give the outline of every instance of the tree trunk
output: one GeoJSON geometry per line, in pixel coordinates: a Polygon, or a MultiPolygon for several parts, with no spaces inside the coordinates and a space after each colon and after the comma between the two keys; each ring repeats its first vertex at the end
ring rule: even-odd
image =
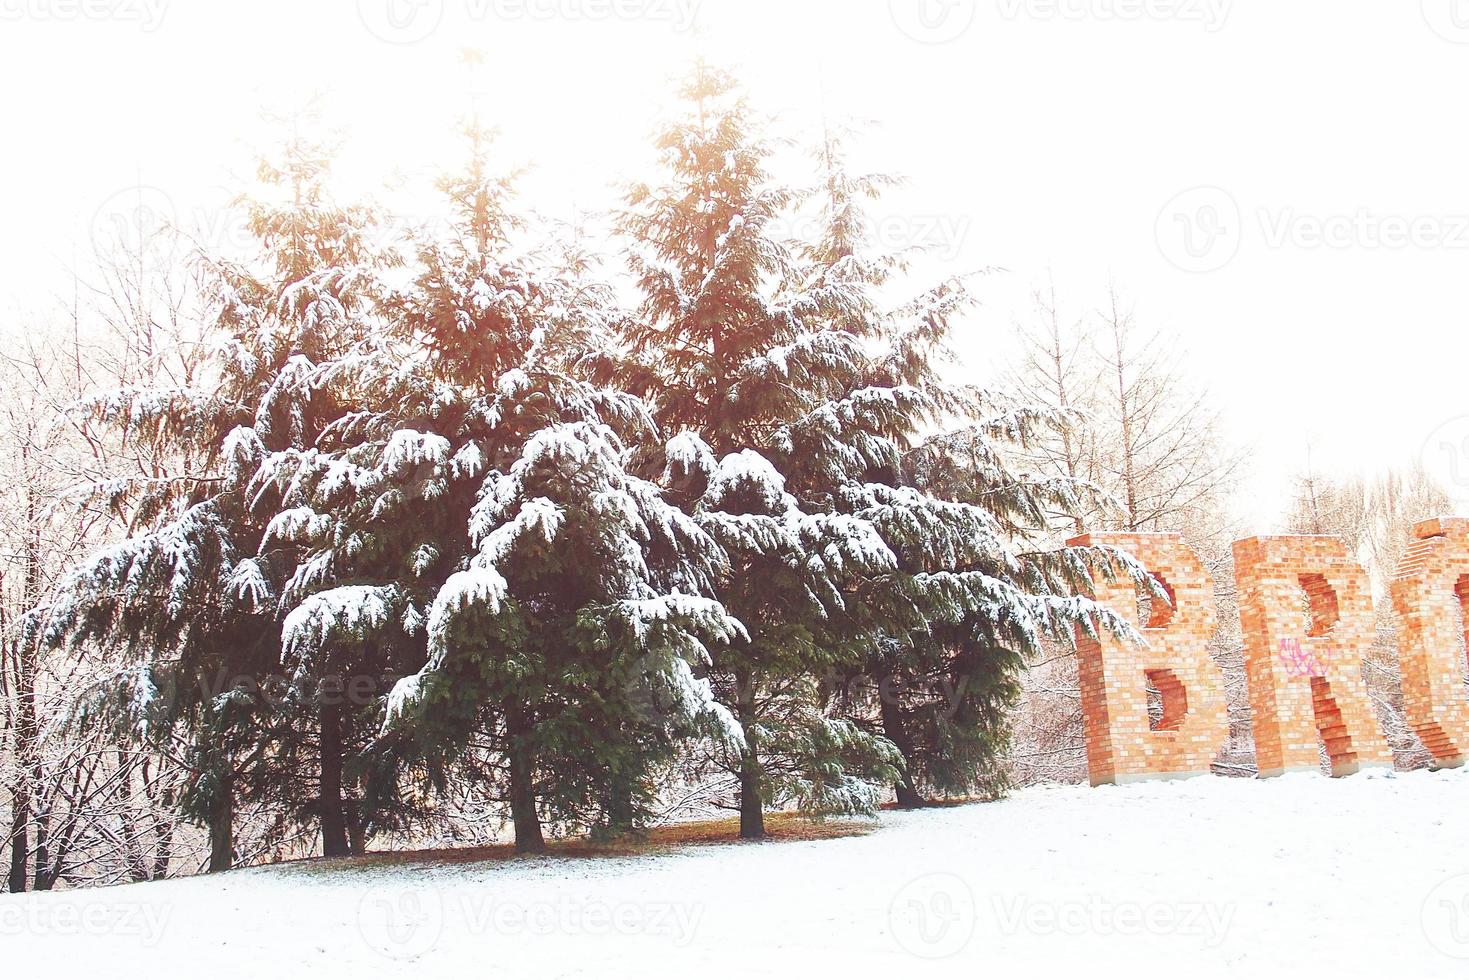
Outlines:
{"type": "Polygon", "coordinates": [[[132,804],[134,794],[133,767],[126,749],[119,747],[115,750],[120,776],[114,790],[114,798],[120,829],[120,844],[131,880],[136,883],[149,880],[149,866],[143,851],[142,834],[133,813],[132,804]]]}
{"type": "Polygon", "coordinates": [[[892,678],[881,678],[879,682],[879,697],[884,734],[899,750],[906,764],[900,781],[895,786],[896,803],[900,808],[909,809],[925,806],[927,802],[919,792],[913,774],[914,744],[900,707],[896,702],[896,693],[886,693],[895,690],[888,684],[882,683],[892,678]]]}
{"type": "Polygon", "coordinates": [[[745,732],[745,746],[741,754],[739,778],[740,786],[740,838],[748,840],[763,839],[766,835],[760,784],[761,768],[757,742],[753,734],[756,722],[754,682],[750,673],[736,672],[738,718],[745,732]]]}
{"type": "Polygon", "coordinates": [[[208,869],[211,873],[229,870],[233,864],[233,812],[234,774],[230,772],[223,777],[219,800],[215,801],[209,821],[210,856],[208,869]]]}
{"type": "Polygon", "coordinates": [[[13,893],[25,892],[27,884],[28,856],[29,842],[28,835],[29,815],[27,794],[25,790],[27,777],[23,774],[18,778],[12,801],[12,826],[10,866],[8,880],[8,890],[13,893]]]}
{"type": "Polygon", "coordinates": [[[341,704],[323,702],[320,709],[320,818],[324,857],[347,856],[350,852],[343,807],[342,776],[341,704]]]}
{"type": "Polygon", "coordinates": [[[630,781],[620,776],[612,776],[605,805],[605,825],[600,832],[608,840],[631,833],[636,830],[637,815],[633,800],[633,789],[630,781]]]}
{"type": "Polygon", "coordinates": [[[8,888],[13,893],[23,892],[27,889],[30,834],[33,817],[33,789],[39,785],[40,766],[32,762],[36,733],[34,677],[33,664],[21,641],[16,641],[11,648],[15,659],[17,680],[16,719],[13,747],[19,765],[12,793],[11,817],[12,821],[11,848],[8,888]]]}
{"type": "Polygon", "coordinates": [[[547,850],[537,809],[534,785],[535,753],[530,740],[531,726],[524,709],[517,705],[507,710],[506,727],[509,744],[510,790],[510,803],[515,839],[515,851],[524,854],[539,854],[547,850]]]}
{"type": "Polygon", "coordinates": [[[171,860],[174,831],[171,825],[166,826],[160,821],[155,825],[158,829],[156,854],[153,861],[152,880],[161,880],[167,877],[171,860]]]}
{"type": "Polygon", "coordinates": [[[348,837],[349,851],[354,856],[360,856],[366,853],[366,845],[367,833],[360,806],[350,806],[346,815],[346,824],[348,837]]]}
{"type": "Polygon", "coordinates": [[[32,888],[36,891],[50,891],[55,880],[50,865],[51,859],[49,839],[50,816],[48,811],[44,806],[36,817],[36,836],[35,863],[32,888]]]}
{"type": "Polygon", "coordinates": [[[144,795],[148,802],[151,821],[151,832],[155,845],[151,876],[153,880],[161,880],[167,876],[171,860],[175,826],[170,812],[172,808],[162,806],[153,780],[149,761],[145,758],[142,766],[144,795]]]}
{"type": "Polygon", "coordinates": [[[1135,470],[1137,449],[1133,436],[1134,408],[1125,368],[1127,357],[1124,340],[1126,328],[1118,311],[1115,286],[1111,294],[1111,324],[1116,359],[1115,368],[1118,413],[1121,426],[1122,474],[1128,531],[1139,531],[1137,479],[1135,470]]]}
{"type": "Polygon", "coordinates": [[[752,746],[742,752],[740,776],[740,838],[748,840],[758,840],[766,837],[763,812],[763,802],[760,791],[760,767],[758,758],[752,746]]]}
{"type": "MultiPolygon", "coordinates": [[[[19,769],[12,797],[11,859],[8,880],[9,891],[17,893],[26,891],[32,808],[32,793],[40,789],[42,772],[38,746],[39,734],[36,713],[36,688],[37,656],[34,640],[23,633],[8,646],[14,660],[14,702],[16,711],[13,750],[19,769]]],[[[27,525],[30,529],[23,543],[23,572],[21,600],[25,608],[32,608],[39,599],[41,590],[38,503],[34,487],[27,483],[25,491],[27,525]]],[[[22,450],[22,463],[28,465],[31,453],[28,446],[22,450]]],[[[37,877],[41,876],[45,859],[44,855],[37,858],[37,877]]],[[[38,838],[43,848],[45,839],[38,838]]]]}

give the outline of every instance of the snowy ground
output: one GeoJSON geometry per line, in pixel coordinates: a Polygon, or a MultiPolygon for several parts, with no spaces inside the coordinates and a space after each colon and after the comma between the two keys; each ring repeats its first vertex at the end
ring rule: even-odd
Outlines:
{"type": "Polygon", "coordinates": [[[327,873],[310,864],[248,870],[220,876],[39,896],[0,896],[0,959],[8,976],[35,976],[28,966],[68,976],[367,977],[623,977],[1030,976],[1246,975],[1253,977],[1463,977],[1469,967],[1469,771],[1350,777],[1292,776],[1264,782],[1210,778],[1118,788],[1051,787],[1025,791],[1004,802],[887,816],[870,836],[776,844],[691,847],[657,856],[591,859],[541,858],[486,864],[352,868],[327,873]]]}

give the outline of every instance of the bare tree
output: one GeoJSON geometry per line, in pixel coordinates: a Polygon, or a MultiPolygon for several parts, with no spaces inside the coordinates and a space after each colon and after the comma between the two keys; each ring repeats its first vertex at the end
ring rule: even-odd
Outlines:
{"type": "Polygon", "coordinates": [[[1177,350],[1158,334],[1138,331],[1131,313],[1123,309],[1114,286],[1102,315],[1097,346],[1105,380],[1098,398],[1099,456],[1104,482],[1121,504],[1121,518],[1127,530],[1183,530],[1230,488],[1242,460],[1241,454],[1224,450],[1218,432],[1218,417],[1209,404],[1207,393],[1187,380],[1177,350]]]}
{"type": "Polygon", "coordinates": [[[203,361],[196,278],[182,263],[172,230],[153,226],[102,257],[87,281],[77,275],[72,294],[50,314],[24,318],[8,325],[3,365],[7,383],[0,395],[0,479],[0,513],[5,517],[0,535],[0,706],[5,722],[0,754],[0,780],[8,794],[8,889],[48,889],[61,880],[138,880],[165,875],[179,852],[177,798],[184,771],[176,758],[111,744],[103,733],[71,731],[64,724],[72,697],[114,666],[89,657],[42,656],[35,614],[64,570],[87,551],[124,532],[128,516],[158,481],[167,481],[188,462],[171,458],[157,446],[123,440],[95,426],[85,404],[96,392],[137,384],[190,384],[203,361]]]}
{"type": "MultiPolygon", "coordinates": [[[[1210,650],[1224,672],[1230,707],[1231,739],[1216,765],[1221,772],[1253,772],[1242,647],[1235,606],[1230,544],[1237,534],[1229,513],[1230,498],[1244,455],[1225,446],[1207,392],[1189,379],[1184,359],[1169,337],[1140,329],[1114,286],[1102,308],[1089,315],[1064,315],[1053,281],[1032,295],[1033,316],[1018,327],[1021,351],[1011,384],[1030,401],[1076,414],[1079,426],[1031,449],[1031,463],[1045,473],[1090,482],[1099,489],[1099,506],[1081,516],[1058,521],[1057,533],[1068,535],[1093,530],[1176,531],[1182,533],[1214,577],[1221,625],[1210,650]]],[[[1075,654],[1059,647],[1030,667],[1018,716],[1012,763],[1016,781],[1077,780],[1085,777],[1084,743],[1075,654]]]]}
{"type": "MultiPolygon", "coordinates": [[[[1054,282],[1049,280],[1045,288],[1032,292],[1034,322],[1019,329],[1021,348],[1019,368],[1012,373],[1011,384],[1025,402],[1052,407],[1074,416],[1078,423],[1092,419],[1095,409],[1096,381],[1088,353],[1088,336],[1083,322],[1063,322],[1054,282]]],[[[1100,484],[1095,426],[1077,426],[1059,432],[1055,438],[1033,446],[1034,459],[1043,471],[1064,476],[1072,480],[1100,484]]],[[[1077,514],[1070,519],[1077,534],[1085,530],[1089,515],[1077,514]]]]}

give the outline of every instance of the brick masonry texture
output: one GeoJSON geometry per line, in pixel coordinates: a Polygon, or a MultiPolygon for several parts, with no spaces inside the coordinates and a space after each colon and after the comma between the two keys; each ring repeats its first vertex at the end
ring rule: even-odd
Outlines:
{"type": "MultiPolygon", "coordinates": [[[[1319,769],[1323,744],[1334,775],[1347,775],[1369,766],[1391,767],[1392,760],[1362,678],[1362,661],[1374,637],[1375,622],[1368,576],[1340,539],[1327,536],[1266,536],[1236,541],[1233,551],[1257,761],[1260,776],[1319,769]]],[[[1078,657],[1088,762],[1092,785],[1206,773],[1228,733],[1221,674],[1206,652],[1218,618],[1209,574],[1179,535],[1107,532],[1073,538],[1070,546],[1111,546],[1130,553],[1150,571],[1172,601],[1151,600],[1143,623],[1140,596],[1131,581],[1099,582],[1094,597],[1138,627],[1149,644],[1143,649],[1109,636],[1093,639],[1078,630],[1078,657]],[[1162,717],[1150,724],[1147,693],[1149,683],[1161,694],[1162,717]]],[[[1465,690],[1469,636],[1469,518],[1445,517],[1421,522],[1391,584],[1407,720],[1440,767],[1461,766],[1469,756],[1469,699],[1465,690]]]]}
{"type": "Polygon", "coordinates": [[[1320,761],[1318,737],[1324,742],[1334,775],[1347,775],[1367,766],[1392,766],[1391,752],[1380,732],[1361,673],[1363,658],[1373,639],[1375,626],[1369,581],[1362,566],[1349,556],[1342,540],[1324,536],[1271,536],[1237,541],[1233,547],[1258,769],[1261,776],[1317,769],[1320,761]]]}
{"type": "Polygon", "coordinates": [[[1075,547],[1110,546],[1127,551],[1146,567],[1172,599],[1171,605],[1157,598],[1150,600],[1147,623],[1141,622],[1140,594],[1132,581],[1098,582],[1094,597],[1138,627],[1149,645],[1145,648],[1105,635],[1096,640],[1078,631],[1080,690],[1091,784],[1095,785],[1161,778],[1178,778],[1206,773],[1229,732],[1222,674],[1207,652],[1218,619],[1208,572],[1178,534],[1115,533],[1088,534],[1067,542],[1075,547]],[[1150,725],[1147,691],[1149,680],[1162,695],[1162,715],[1155,727],[1150,725]]]}
{"type": "Polygon", "coordinates": [[[1469,749],[1469,707],[1464,686],[1466,635],[1465,624],[1469,617],[1469,518],[1442,518],[1418,523],[1414,528],[1415,542],[1405,554],[1390,588],[1397,623],[1406,719],[1440,766],[1461,766],[1469,749]]]}

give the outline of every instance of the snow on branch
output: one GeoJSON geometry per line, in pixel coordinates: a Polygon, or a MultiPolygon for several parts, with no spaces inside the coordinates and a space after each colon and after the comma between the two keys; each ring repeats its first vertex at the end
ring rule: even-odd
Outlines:
{"type": "Polygon", "coordinates": [[[455,618],[467,609],[476,608],[494,615],[500,613],[509,591],[508,584],[502,575],[492,567],[478,565],[451,575],[440,589],[430,608],[427,623],[430,665],[437,666],[443,663],[448,654],[450,633],[455,618]]]}
{"type": "Polygon", "coordinates": [[[227,575],[235,553],[213,499],[192,506],[175,520],[154,531],[106,547],[62,578],[55,590],[45,629],[49,642],[58,643],[81,624],[87,610],[102,601],[163,597],[167,614],[174,618],[187,610],[213,580],[215,561],[227,575]]]}
{"type": "Polygon", "coordinates": [[[718,466],[712,449],[708,445],[698,434],[692,431],[683,431],[668,440],[665,447],[665,454],[667,462],[666,479],[670,479],[677,475],[698,473],[707,476],[713,473],[718,466]]]}
{"type": "Polygon", "coordinates": [[[513,518],[482,535],[472,534],[479,549],[478,562],[492,566],[499,564],[507,558],[517,543],[524,537],[532,536],[548,546],[553,543],[564,522],[564,512],[552,501],[541,496],[524,502],[513,518]]]}
{"type": "Polygon", "coordinates": [[[362,642],[397,620],[396,609],[403,594],[397,586],[373,586],[351,585],[333,588],[307,597],[285,617],[282,629],[282,657],[295,657],[300,665],[298,671],[309,668],[310,660],[331,644],[362,642]]]}
{"type": "Polygon", "coordinates": [[[773,464],[753,449],[746,449],[730,454],[720,461],[709,481],[704,500],[706,506],[718,509],[742,489],[752,492],[762,508],[772,513],[783,513],[796,505],[794,498],[785,492],[785,480],[773,464]]]}

